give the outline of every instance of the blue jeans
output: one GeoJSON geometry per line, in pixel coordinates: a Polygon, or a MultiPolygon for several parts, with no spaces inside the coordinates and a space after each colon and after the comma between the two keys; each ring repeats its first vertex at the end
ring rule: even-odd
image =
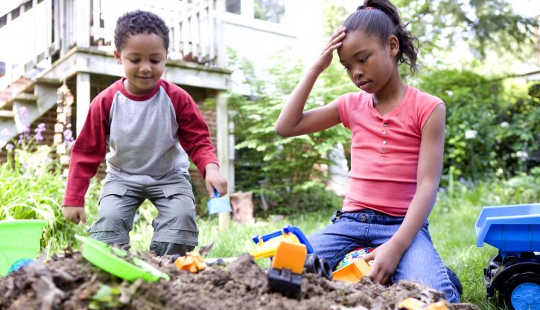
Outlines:
{"type": "MultiPolygon", "coordinates": [[[[359,247],[376,247],[388,241],[401,225],[404,217],[395,217],[369,209],[365,209],[357,212],[345,212],[337,211],[332,218],[332,224],[313,234],[308,239],[317,255],[326,259],[333,270],[347,253],[359,247]]],[[[420,283],[438,290],[444,293],[448,302],[459,302],[460,295],[456,287],[449,277],[447,269],[434,247],[428,229],[428,222],[426,221],[402,257],[395,272],[391,278],[392,282],[396,283],[400,280],[409,280],[420,283]]]]}

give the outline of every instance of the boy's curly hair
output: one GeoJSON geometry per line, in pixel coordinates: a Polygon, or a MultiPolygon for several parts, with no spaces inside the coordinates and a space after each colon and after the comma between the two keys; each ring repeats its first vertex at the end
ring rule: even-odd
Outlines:
{"type": "Polygon", "coordinates": [[[116,50],[120,52],[124,45],[126,40],[129,36],[144,33],[152,33],[160,36],[163,40],[165,49],[168,50],[169,44],[169,30],[164,21],[160,17],[153,13],[145,11],[137,10],[136,11],[132,11],[125,14],[119,18],[116,25],[114,38],[116,50]]]}

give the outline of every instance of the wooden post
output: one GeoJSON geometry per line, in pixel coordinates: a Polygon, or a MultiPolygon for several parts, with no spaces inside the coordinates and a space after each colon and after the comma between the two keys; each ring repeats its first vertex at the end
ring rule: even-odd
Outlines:
{"type": "Polygon", "coordinates": [[[241,15],[247,18],[252,19],[254,18],[254,1],[252,0],[241,0],[241,15]]]}
{"type": "MultiPolygon", "coordinates": [[[[232,184],[228,178],[231,167],[229,159],[229,143],[227,105],[226,98],[224,92],[219,92],[216,99],[217,111],[216,121],[217,141],[217,154],[220,165],[220,173],[228,180],[228,192],[231,193],[234,189],[234,184],[232,184]]],[[[222,230],[229,227],[231,214],[228,211],[223,213],[219,213],[219,229],[222,230]]]]}
{"type": "Polygon", "coordinates": [[[61,0],[52,0],[54,4],[54,12],[53,10],[54,18],[53,34],[54,40],[54,50],[60,50],[60,51],[63,56],[64,51],[61,50],[61,42],[60,38],[62,26],[62,22],[64,22],[60,19],[64,18],[61,13],[61,9],[64,6],[60,7],[61,0]]]}
{"type": "Polygon", "coordinates": [[[76,43],[78,47],[90,47],[90,17],[91,11],[90,0],[78,0],[74,2],[75,6],[75,13],[76,17],[74,25],[76,27],[75,31],[75,35],[76,43]]]}
{"type": "Polygon", "coordinates": [[[225,11],[225,1],[216,0],[216,9],[215,13],[216,18],[215,23],[215,32],[214,34],[216,42],[216,61],[215,65],[222,68],[225,68],[227,64],[226,60],[227,60],[225,45],[224,40],[224,28],[223,15],[225,11]]]}
{"type": "Polygon", "coordinates": [[[77,137],[82,129],[87,116],[90,104],[91,91],[90,82],[90,74],[86,73],[78,72],[76,80],[76,87],[77,91],[76,94],[76,129],[77,137]]]}
{"type": "MultiPolygon", "coordinates": [[[[228,181],[228,192],[230,193],[234,191],[234,179],[230,179],[230,175],[234,173],[234,170],[229,159],[229,127],[227,101],[224,92],[220,91],[217,95],[216,102],[217,115],[216,119],[218,159],[221,166],[220,170],[222,174],[228,181]]],[[[216,0],[216,19],[215,23],[216,53],[216,65],[219,67],[226,67],[226,61],[225,48],[223,38],[223,23],[222,16],[225,10],[225,1],[216,0]]],[[[219,229],[222,230],[229,227],[231,215],[230,213],[219,213],[219,229]]]]}

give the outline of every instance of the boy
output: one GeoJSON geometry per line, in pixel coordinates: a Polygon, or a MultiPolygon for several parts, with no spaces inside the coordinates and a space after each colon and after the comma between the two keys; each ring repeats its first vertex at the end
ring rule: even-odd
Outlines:
{"type": "Polygon", "coordinates": [[[161,79],[165,66],[169,42],[168,29],[163,20],[153,13],[135,10],[120,17],[115,28],[115,57],[123,66],[126,77],[119,80],[100,93],[91,103],[86,121],[73,147],[65,196],[63,202],[63,215],[75,223],[86,222],[84,210],[84,196],[88,188],[90,178],[95,175],[101,161],[106,157],[107,173],[99,202],[100,207],[97,220],[90,229],[90,236],[107,243],[129,247],[129,232],[132,228],[135,211],[145,199],[150,199],[160,213],[152,222],[154,233],[150,247],[157,255],[185,254],[197,245],[198,233],[195,221],[195,205],[188,172],[189,162],[188,155],[204,177],[207,189],[211,195],[215,188],[222,196],[227,192],[227,181],[220,175],[218,163],[213,146],[210,141],[208,128],[191,96],[178,86],[161,79]],[[105,155],[107,144],[110,152],[105,155]]]}

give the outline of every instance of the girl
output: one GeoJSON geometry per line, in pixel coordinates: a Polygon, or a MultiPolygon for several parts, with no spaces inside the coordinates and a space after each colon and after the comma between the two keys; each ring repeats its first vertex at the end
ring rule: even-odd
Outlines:
{"type": "Polygon", "coordinates": [[[416,51],[411,35],[404,29],[395,6],[387,0],[366,0],[344,23],[332,36],[322,54],[308,70],[287,101],[276,123],[276,132],[282,136],[294,136],[320,131],[341,123],[352,131],[351,156],[351,169],[348,189],[341,212],[337,211],[330,225],[311,236],[309,241],[318,255],[328,260],[333,269],[348,252],[360,247],[377,247],[365,259],[374,261],[370,278],[377,283],[395,282],[405,279],[422,283],[444,292],[448,301],[459,302],[458,281],[452,282],[450,277],[454,276],[443,263],[433,246],[429,232],[427,218],[434,204],[441,174],[444,143],[445,107],[441,100],[404,84],[399,75],[398,66],[405,61],[414,72],[416,65],[416,51]],[[304,105],[317,78],[330,64],[334,49],[353,82],[362,92],[346,94],[323,107],[303,112],[304,105]]]}

